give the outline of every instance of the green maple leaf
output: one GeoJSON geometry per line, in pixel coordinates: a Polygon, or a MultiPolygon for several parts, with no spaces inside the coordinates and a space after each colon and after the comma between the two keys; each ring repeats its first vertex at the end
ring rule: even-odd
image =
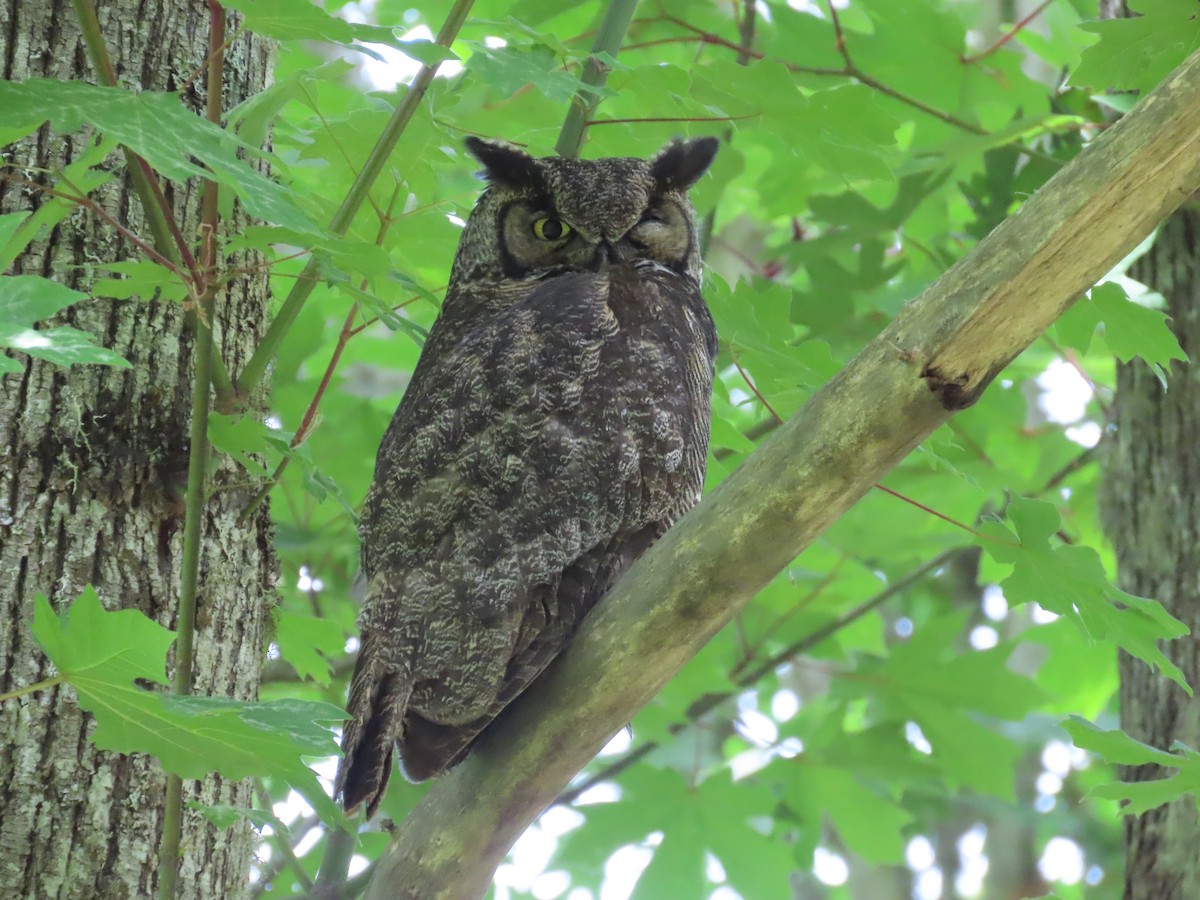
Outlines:
{"type": "Polygon", "coordinates": [[[326,821],[340,822],[343,818],[301,757],[332,755],[337,751],[327,724],[343,719],[343,710],[330,704],[290,699],[268,702],[243,702],[225,698],[169,695],[136,686],[135,679],[166,685],[166,655],[176,635],[136,610],[106,611],[91,586],[59,617],[44,596],[37,596],[32,630],[37,641],[78,695],[80,706],[95,715],[96,727],[92,739],[98,748],[125,753],[140,752],[157,756],[165,769],[186,779],[199,779],[214,771],[234,780],[261,775],[281,778],[299,792],[326,821]]]}
{"type": "Polygon", "coordinates": [[[1122,802],[1125,815],[1138,815],[1190,793],[1200,806],[1200,753],[1179,741],[1174,742],[1170,752],[1163,751],[1135,739],[1120,730],[1104,730],[1080,717],[1073,716],[1062,724],[1077,746],[1097,754],[1112,764],[1134,766],[1151,764],[1178,771],[1166,778],[1133,782],[1118,782],[1100,786],[1093,791],[1095,795],[1122,802]]]}
{"type": "Polygon", "coordinates": [[[355,41],[379,44],[391,47],[418,61],[430,65],[446,60],[459,58],[451,50],[428,41],[405,41],[398,39],[393,28],[387,26],[351,22],[304,0],[230,0],[224,4],[244,13],[244,27],[258,34],[285,41],[294,40],[323,41],[349,47],[381,61],[386,59],[371,48],[355,41]]]}
{"type": "Polygon", "coordinates": [[[327,659],[342,650],[346,640],[339,625],[331,620],[285,612],[280,614],[276,623],[276,639],[282,656],[295,670],[301,679],[311,679],[322,685],[329,685],[333,671],[327,659]]]}
{"type": "Polygon", "coordinates": [[[1126,364],[1136,357],[1143,359],[1152,369],[1166,388],[1166,373],[1172,360],[1188,360],[1187,356],[1168,324],[1168,318],[1164,313],[1129,297],[1121,286],[1110,281],[1091,289],[1089,296],[1076,303],[1056,324],[1056,333],[1065,344],[1086,353],[1098,324],[1104,326],[1104,338],[1109,350],[1126,364]]]}
{"type": "MultiPolygon", "coordinates": [[[[532,84],[550,100],[556,102],[568,102],[581,87],[586,88],[577,76],[563,69],[561,61],[552,48],[544,45],[528,46],[509,46],[498,48],[478,47],[469,60],[467,67],[505,94],[514,94],[528,84],[532,84]]],[[[589,88],[595,93],[597,89],[589,88]]]]}
{"type": "Polygon", "coordinates": [[[1080,64],[1071,76],[1072,83],[1088,85],[1099,91],[1109,89],[1150,91],[1193,51],[1200,47],[1200,10],[1194,0],[1131,0],[1129,6],[1138,16],[1085,23],[1079,26],[1082,30],[1097,34],[1101,40],[1083,51],[1080,64]]]}
{"type": "Polygon", "coordinates": [[[1163,672],[1191,694],[1181,671],[1162,653],[1155,642],[1187,635],[1188,627],[1168,613],[1157,601],[1132,595],[1117,588],[1108,580],[1099,556],[1093,548],[1078,546],[1051,546],[1050,539],[1060,529],[1061,519],[1053,505],[1045,501],[1019,500],[1009,505],[1008,518],[1015,531],[995,522],[984,526],[983,532],[994,539],[981,544],[994,559],[1013,566],[1012,574],[1000,584],[1009,603],[1037,602],[1047,610],[1070,619],[1094,639],[1110,641],[1163,672]]]}
{"type": "Polygon", "coordinates": [[[1124,363],[1130,362],[1135,356],[1141,358],[1165,381],[1162,374],[1173,359],[1187,360],[1187,355],[1182,349],[1175,335],[1168,326],[1166,314],[1131,300],[1118,284],[1106,283],[1092,290],[1089,302],[1094,305],[1105,327],[1105,340],[1110,350],[1124,363]]]}
{"type": "Polygon", "coordinates": [[[827,817],[847,847],[868,862],[879,865],[903,863],[906,840],[904,829],[912,823],[913,816],[884,792],[869,785],[856,773],[836,765],[806,762],[795,766],[794,775],[789,778],[785,796],[790,808],[804,813],[804,819],[815,824],[827,817]]]}
{"type": "MultiPolygon", "coordinates": [[[[51,316],[74,303],[87,299],[87,295],[41,277],[28,275],[0,276],[0,348],[8,348],[61,365],[89,363],[111,365],[128,368],[131,364],[118,354],[95,344],[95,338],[86,332],[69,326],[35,329],[33,323],[51,316]]],[[[0,373],[22,370],[21,363],[9,357],[0,356],[0,373]]]]}
{"type": "Polygon", "coordinates": [[[180,182],[195,177],[211,178],[234,189],[252,215],[311,235],[319,231],[297,204],[293,192],[251,167],[239,154],[255,158],[270,156],[184,108],[177,94],[148,91],[138,93],[74,81],[35,78],[20,82],[0,82],[0,135],[14,137],[32,132],[47,120],[60,133],[77,132],[85,123],[141,155],[161,175],[180,182]]]}
{"type": "Polygon", "coordinates": [[[1016,743],[980,721],[980,717],[1019,721],[1044,700],[1044,694],[1035,682],[1008,669],[1008,661],[1016,646],[1008,641],[990,649],[954,653],[955,638],[962,633],[966,612],[942,616],[924,623],[907,642],[895,645],[885,659],[865,658],[856,673],[858,684],[848,683],[842,690],[849,696],[868,690],[881,696],[896,719],[916,721],[932,746],[933,757],[952,781],[1001,798],[1013,798],[1013,771],[1022,751],[1016,743]]]}
{"type": "Polygon", "coordinates": [[[622,802],[583,806],[587,826],[565,836],[559,846],[560,860],[583,877],[593,876],[597,884],[607,858],[622,844],[639,843],[652,831],[662,831],[662,840],[634,888],[633,898],[704,897],[710,888],[706,874],[706,854],[716,857],[725,869],[730,885],[746,897],[778,896],[795,864],[787,848],[755,826],[770,817],[777,801],[766,788],[748,779],[734,784],[728,771],[714,775],[696,786],[688,783],[676,771],[634,768],[621,776],[622,802]]]}

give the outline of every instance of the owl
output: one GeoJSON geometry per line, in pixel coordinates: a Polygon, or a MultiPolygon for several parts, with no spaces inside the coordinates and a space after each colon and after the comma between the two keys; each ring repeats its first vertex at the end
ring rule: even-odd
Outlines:
{"type": "Polygon", "coordinates": [[[349,813],[364,803],[373,816],[387,785],[394,750],[409,780],[428,780],[461,762],[482,730],[561,653],[578,623],[629,567],[700,497],[707,455],[716,332],[701,292],[701,263],[695,216],[686,192],[707,170],[718,148],[714,138],[673,141],[650,160],[536,158],[504,143],[469,138],[466,149],[482,164],[487,183],[463,230],[442,311],[431,329],[412,379],[380,446],[360,525],[366,593],[360,617],[361,643],[351,685],[336,790],[349,813]]]}

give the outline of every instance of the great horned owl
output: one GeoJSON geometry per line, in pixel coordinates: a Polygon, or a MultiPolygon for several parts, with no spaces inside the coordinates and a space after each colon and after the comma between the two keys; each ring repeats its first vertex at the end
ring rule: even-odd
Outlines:
{"type": "Polygon", "coordinates": [[[671,143],[650,160],[534,158],[509,145],[470,138],[466,148],[482,163],[487,182],[462,235],[443,308],[429,335],[414,375],[381,444],[360,527],[367,591],[360,619],[361,644],[350,690],[336,789],[349,812],[364,802],[372,816],[386,788],[394,747],[406,776],[417,782],[439,774],[461,761],[478,735],[563,649],[577,623],[638,557],[699,499],[707,454],[716,333],[700,291],[701,265],[694,214],[686,192],[712,163],[718,143],[710,137],[671,143]]]}

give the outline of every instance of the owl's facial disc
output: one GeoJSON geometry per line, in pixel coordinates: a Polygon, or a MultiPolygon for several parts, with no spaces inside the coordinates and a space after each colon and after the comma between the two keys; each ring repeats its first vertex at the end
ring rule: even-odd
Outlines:
{"type": "Polygon", "coordinates": [[[592,230],[564,219],[548,204],[519,200],[509,203],[502,211],[501,252],[508,277],[525,277],[569,271],[598,271],[615,262],[652,261],[682,270],[686,267],[692,240],[689,220],[677,200],[668,197],[654,199],[638,220],[614,240],[606,241],[592,230]]]}
{"type": "MultiPolygon", "coordinates": [[[[618,157],[587,161],[560,157],[532,158],[520,149],[505,143],[469,138],[465,145],[482,164],[490,185],[468,227],[467,247],[486,246],[499,250],[491,257],[505,279],[542,278],[568,272],[598,272],[614,264],[651,262],[696,280],[700,269],[692,212],[686,193],[710,166],[718,145],[713,137],[674,141],[649,160],[618,157]]],[[[481,263],[463,255],[464,265],[481,263]]]]}

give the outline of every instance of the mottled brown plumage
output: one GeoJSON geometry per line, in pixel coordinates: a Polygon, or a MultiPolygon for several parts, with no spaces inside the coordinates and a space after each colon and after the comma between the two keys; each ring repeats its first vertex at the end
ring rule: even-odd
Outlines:
{"type": "Polygon", "coordinates": [[[716,335],[701,293],[695,218],[685,192],[706,170],[717,148],[714,139],[675,142],[651,159],[535,159],[507,145],[470,139],[467,148],[483,163],[489,183],[464,229],[442,313],[433,327],[410,384],[380,447],[360,526],[367,591],[360,620],[362,641],[351,687],[337,788],[348,811],[365,802],[373,815],[387,784],[394,747],[406,776],[418,782],[461,762],[479,733],[564,647],[577,623],[628,567],[700,496],[706,457],[716,335]]]}

